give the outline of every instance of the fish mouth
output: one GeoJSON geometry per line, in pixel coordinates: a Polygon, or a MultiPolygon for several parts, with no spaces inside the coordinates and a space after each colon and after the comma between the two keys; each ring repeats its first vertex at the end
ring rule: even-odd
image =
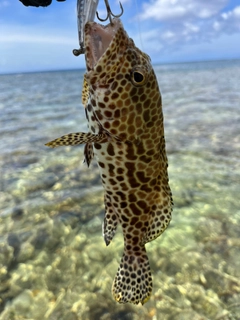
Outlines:
{"type": "Polygon", "coordinates": [[[85,55],[87,70],[89,71],[94,69],[98,62],[104,54],[109,47],[115,35],[119,29],[122,25],[120,19],[113,19],[112,22],[105,26],[94,22],[88,22],[85,26],[85,55]]]}

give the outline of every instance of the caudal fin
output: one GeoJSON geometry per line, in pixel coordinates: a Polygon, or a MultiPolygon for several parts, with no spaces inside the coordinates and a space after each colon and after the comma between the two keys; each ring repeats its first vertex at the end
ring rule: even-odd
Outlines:
{"type": "Polygon", "coordinates": [[[134,247],[134,250],[128,251],[125,250],[119,267],[113,283],[112,289],[112,293],[115,300],[120,303],[130,303],[137,304],[140,302],[143,304],[149,300],[152,290],[152,279],[148,257],[144,246],[140,246],[138,247],[134,247]]]}

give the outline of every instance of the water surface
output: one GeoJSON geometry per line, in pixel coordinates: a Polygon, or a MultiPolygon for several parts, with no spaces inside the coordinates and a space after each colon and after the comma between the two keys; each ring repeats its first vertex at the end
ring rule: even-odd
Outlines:
{"type": "Polygon", "coordinates": [[[174,202],[173,218],[170,226],[161,237],[147,245],[154,283],[153,294],[149,302],[143,306],[117,305],[111,296],[111,285],[122,254],[123,245],[120,227],[111,245],[106,248],[101,235],[101,225],[104,213],[103,193],[96,163],[92,164],[89,170],[83,163],[83,150],[82,146],[51,149],[44,146],[46,142],[67,133],[87,130],[84,110],[81,104],[82,71],[71,71],[4,75],[0,76],[0,283],[0,319],[103,319],[170,319],[240,319],[240,204],[239,200],[240,188],[240,61],[218,61],[154,66],[163,97],[163,107],[165,122],[165,132],[169,163],[169,173],[174,202]]]}

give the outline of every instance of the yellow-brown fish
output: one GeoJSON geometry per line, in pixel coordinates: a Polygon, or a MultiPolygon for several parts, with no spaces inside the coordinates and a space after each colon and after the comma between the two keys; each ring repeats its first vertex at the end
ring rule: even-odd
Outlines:
{"type": "Polygon", "coordinates": [[[122,226],[124,241],[124,252],[113,284],[112,291],[115,300],[121,303],[144,303],[149,299],[152,289],[152,279],[148,257],[145,248],[145,244],[157,238],[167,227],[171,219],[172,203],[171,191],[169,186],[167,169],[168,165],[165,146],[161,95],[149,56],[139,50],[128,36],[119,19],[114,19],[110,25],[103,26],[94,22],[88,22],[85,27],[85,40],[87,73],[85,74],[82,100],[85,107],[89,128],[89,133],[72,133],[47,143],[47,146],[54,147],[65,145],[85,144],[85,160],[89,166],[94,154],[98,163],[105,192],[105,216],[103,226],[103,234],[107,246],[113,238],[119,222],[122,226]]]}

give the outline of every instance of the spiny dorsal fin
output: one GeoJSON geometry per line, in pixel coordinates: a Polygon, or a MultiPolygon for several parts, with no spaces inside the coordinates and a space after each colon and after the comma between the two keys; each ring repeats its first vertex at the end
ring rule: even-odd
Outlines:
{"type": "Polygon", "coordinates": [[[45,144],[47,146],[53,148],[61,146],[70,146],[82,144],[95,142],[102,143],[107,142],[107,137],[105,133],[97,134],[79,132],[77,133],[70,133],[53,140],[45,144]]]}
{"type": "Polygon", "coordinates": [[[89,94],[89,87],[85,77],[85,74],[84,77],[83,85],[82,94],[82,103],[84,106],[86,108],[88,100],[89,94]]]}

